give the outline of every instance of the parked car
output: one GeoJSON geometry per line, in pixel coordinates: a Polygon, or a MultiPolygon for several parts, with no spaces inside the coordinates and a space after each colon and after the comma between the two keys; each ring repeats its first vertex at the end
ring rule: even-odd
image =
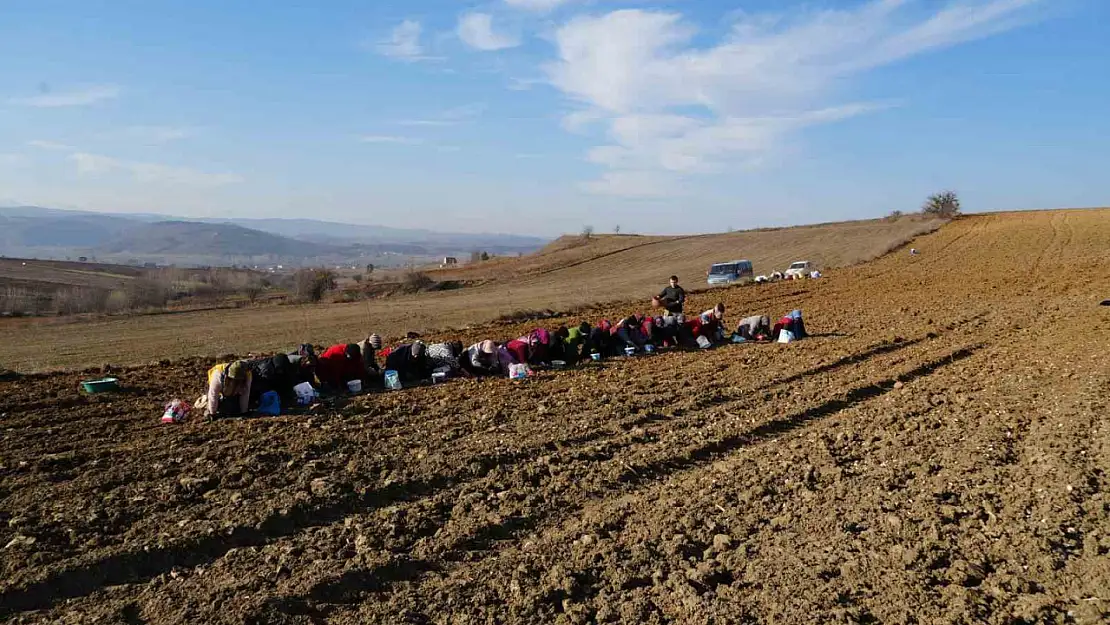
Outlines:
{"type": "Polygon", "coordinates": [[[784,276],[788,279],[795,279],[808,277],[815,267],[810,261],[794,261],[784,273],[784,276]]]}
{"type": "Polygon", "coordinates": [[[707,273],[707,283],[711,286],[746,282],[753,280],[754,276],[752,263],[747,260],[735,260],[722,263],[716,263],[712,265],[707,273]]]}

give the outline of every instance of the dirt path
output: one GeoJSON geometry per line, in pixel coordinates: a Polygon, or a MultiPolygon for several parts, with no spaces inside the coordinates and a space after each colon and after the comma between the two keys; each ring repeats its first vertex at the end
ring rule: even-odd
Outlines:
{"type": "MultiPolygon", "coordinates": [[[[362,397],[325,414],[162,427],[156,422],[161,400],[195,395],[206,363],[198,361],[123,371],[130,394],[100,399],[76,394],[80,374],[36,376],[0,382],[0,547],[0,618],[14,622],[233,623],[973,623],[1105,622],[1110,616],[1110,534],[1108,401],[1110,326],[1098,302],[1110,293],[1110,278],[1100,275],[1110,253],[1110,211],[967,218],[915,243],[922,255],[899,254],[816,281],[728,290],[697,298],[695,309],[723,295],[732,319],[757,311],[776,315],[800,306],[815,337],[793,345],[748,345],[610,361],[513,385],[506,381],[463,382],[362,397]]],[[[513,337],[520,326],[469,330],[513,337]]]]}

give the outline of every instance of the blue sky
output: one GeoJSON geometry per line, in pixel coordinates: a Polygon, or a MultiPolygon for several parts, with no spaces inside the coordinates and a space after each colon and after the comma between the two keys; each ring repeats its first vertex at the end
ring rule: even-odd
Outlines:
{"type": "Polygon", "coordinates": [[[1110,204],[1110,179],[1103,171],[1110,69],[1110,3],[1099,0],[848,0],[779,1],[657,0],[435,0],[242,3],[219,0],[0,0],[0,202],[119,212],[158,212],[191,216],[304,217],[405,227],[556,235],[583,227],[646,233],[701,232],[871,217],[915,209],[929,192],[954,187],[970,211],[1110,204]]]}

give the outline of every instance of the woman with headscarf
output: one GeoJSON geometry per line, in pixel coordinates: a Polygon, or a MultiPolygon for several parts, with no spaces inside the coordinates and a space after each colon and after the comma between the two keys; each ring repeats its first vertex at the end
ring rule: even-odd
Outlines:
{"type": "Polygon", "coordinates": [[[251,372],[245,361],[238,360],[233,362],[216,365],[209,370],[207,375],[208,387],[205,410],[208,417],[241,415],[247,413],[251,394],[252,378],[251,372]]]}
{"type": "Polygon", "coordinates": [[[315,384],[316,380],[315,375],[315,371],[318,358],[312,345],[307,343],[300,345],[296,351],[288,353],[288,358],[296,373],[297,382],[309,382],[315,384]]]}
{"type": "Polygon", "coordinates": [[[456,377],[460,372],[460,357],[462,353],[462,343],[458,341],[437,343],[427,346],[427,366],[431,373],[443,373],[450,377],[456,377]]]}
{"type": "Polygon", "coordinates": [[[412,382],[424,379],[428,376],[426,347],[424,343],[418,340],[410,344],[400,345],[390,351],[385,360],[384,366],[385,370],[392,370],[397,372],[402,382],[412,382]]]}
{"type": "Polygon", "coordinates": [[[530,362],[531,352],[531,345],[524,339],[519,338],[508,342],[501,346],[498,353],[506,352],[511,359],[513,364],[524,364],[530,362]]]}
{"type": "Polygon", "coordinates": [[[736,330],[736,334],[747,340],[751,341],[766,340],[771,334],[771,329],[769,317],[765,315],[753,315],[741,320],[736,330]]]}
{"type": "Polygon", "coordinates": [[[316,369],[316,375],[321,385],[335,392],[346,392],[348,381],[363,380],[365,373],[360,346],[356,344],[338,344],[328,348],[319,357],[316,369]]]}
{"type": "Polygon", "coordinates": [[[477,377],[501,374],[502,369],[499,356],[499,348],[493,340],[484,340],[469,347],[459,360],[462,369],[471,375],[477,377]]]}
{"type": "Polygon", "coordinates": [[[795,309],[790,313],[784,316],[779,320],[775,324],[772,331],[772,339],[778,341],[781,331],[786,330],[791,332],[795,340],[804,339],[807,335],[800,310],[795,309]]]}
{"type": "Polygon", "coordinates": [[[723,324],[724,320],[725,307],[723,303],[718,303],[715,307],[704,312],[700,315],[698,319],[700,323],[694,337],[700,336],[704,336],[713,343],[718,343],[724,341],[724,328],[723,324]]]}
{"type": "Polygon", "coordinates": [[[533,366],[549,365],[551,360],[551,335],[545,328],[537,328],[531,332],[509,343],[523,343],[527,348],[523,350],[525,358],[524,362],[533,366]]]}
{"type": "Polygon", "coordinates": [[[376,359],[376,352],[382,348],[382,340],[380,336],[376,334],[371,334],[368,338],[358,343],[360,349],[364,370],[364,376],[368,381],[380,379],[382,373],[376,359]]]}
{"type": "Polygon", "coordinates": [[[636,349],[638,346],[635,337],[638,324],[633,316],[620,319],[609,327],[611,349],[618,353],[629,347],[636,349]]]}
{"type": "Polygon", "coordinates": [[[591,328],[583,346],[582,353],[582,357],[588,357],[588,354],[597,353],[604,357],[612,355],[614,342],[612,336],[613,324],[607,319],[602,319],[598,326],[591,328]]]}
{"type": "Polygon", "coordinates": [[[575,366],[584,355],[582,349],[590,333],[591,327],[588,322],[582,322],[578,326],[567,329],[561,329],[561,360],[565,361],[568,366],[575,366]]]}

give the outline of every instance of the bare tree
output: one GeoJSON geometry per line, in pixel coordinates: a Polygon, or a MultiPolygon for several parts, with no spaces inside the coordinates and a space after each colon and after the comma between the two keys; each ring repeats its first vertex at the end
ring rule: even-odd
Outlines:
{"type": "Polygon", "coordinates": [[[336,288],[335,278],[333,273],[325,269],[301,269],[294,275],[294,290],[298,298],[304,301],[319,302],[325,293],[336,288]]]}
{"type": "Polygon", "coordinates": [[[936,216],[948,219],[951,219],[959,216],[961,211],[960,201],[956,193],[950,190],[934,194],[928,197],[921,210],[923,214],[936,216]]]}
{"type": "Polygon", "coordinates": [[[619,224],[614,226],[614,234],[620,234],[621,228],[619,224]]]}
{"type": "Polygon", "coordinates": [[[423,272],[411,271],[405,274],[402,281],[402,286],[404,291],[411,293],[427,290],[433,286],[436,282],[429,276],[423,272]]]}
{"type": "Polygon", "coordinates": [[[582,228],[581,237],[585,240],[591,239],[594,232],[594,227],[591,225],[587,225],[582,228]]]}
{"type": "Polygon", "coordinates": [[[243,293],[251,304],[255,304],[264,290],[264,286],[259,282],[250,282],[243,289],[243,293]]]}

